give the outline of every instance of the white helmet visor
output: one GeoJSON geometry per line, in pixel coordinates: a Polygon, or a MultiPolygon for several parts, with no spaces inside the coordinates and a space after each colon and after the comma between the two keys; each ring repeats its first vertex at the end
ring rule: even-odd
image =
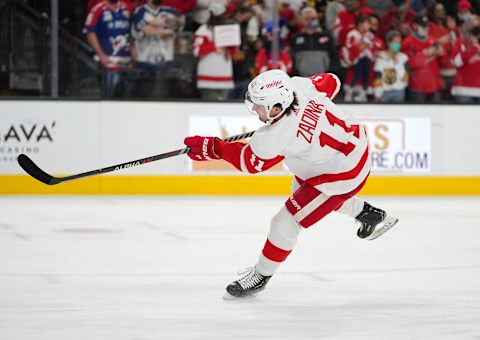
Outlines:
{"type": "Polygon", "coordinates": [[[248,91],[245,93],[245,97],[244,99],[245,105],[246,105],[248,110],[251,114],[258,115],[256,111],[254,111],[255,104],[254,104],[248,91]]]}

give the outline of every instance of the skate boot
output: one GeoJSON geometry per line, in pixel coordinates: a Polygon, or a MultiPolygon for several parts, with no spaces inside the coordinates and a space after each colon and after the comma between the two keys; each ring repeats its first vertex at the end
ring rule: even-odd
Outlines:
{"type": "Polygon", "coordinates": [[[372,240],[377,238],[394,226],[398,221],[398,219],[390,216],[387,216],[385,211],[378,208],[374,207],[369,204],[365,202],[362,212],[355,218],[361,225],[357,232],[357,236],[365,239],[372,240]]]}
{"type": "Polygon", "coordinates": [[[224,299],[229,300],[239,298],[254,297],[259,292],[265,289],[266,285],[271,277],[272,276],[264,276],[256,271],[255,267],[250,267],[238,272],[238,276],[239,275],[247,274],[246,275],[228,285],[226,288],[227,293],[224,295],[224,299]]]}

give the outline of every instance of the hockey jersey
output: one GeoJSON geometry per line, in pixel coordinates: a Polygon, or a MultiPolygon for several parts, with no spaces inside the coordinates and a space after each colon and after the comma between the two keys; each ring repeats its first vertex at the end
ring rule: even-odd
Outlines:
{"type": "Polygon", "coordinates": [[[277,121],[270,125],[263,126],[257,130],[250,140],[248,144],[238,143],[230,143],[219,141],[215,143],[215,150],[222,158],[235,166],[238,170],[248,173],[258,173],[266,170],[283,160],[289,169],[300,179],[307,182],[328,195],[337,195],[350,192],[357,188],[368,176],[371,166],[366,133],[356,116],[340,109],[332,101],[340,91],[340,82],[334,74],[319,74],[309,78],[293,77],[294,91],[299,104],[297,109],[292,114],[282,117],[277,121]]]}
{"type": "Polygon", "coordinates": [[[230,89],[234,88],[233,69],[233,62],[231,56],[236,51],[236,47],[228,47],[216,48],[215,43],[213,29],[204,24],[200,26],[194,34],[193,43],[193,53],[195,57],[199,58],[197,68],[197,87],[201,89],[230,89]]]}
{"type": "Polygon", "coordinates": [[[348,34],[347,33],[345,46],[342,47],[340,55],[341,57],[341,61],[344,67],[348,67],[356,64],[361,57],[366,57],[374,61],[376,52],[381,51],[384,47],[382,40],[377,37],[370,31],[362,32],[356,29],[352,29],[348,34]],[[367,43],[368,47],[362,51],[358,46],[358,45],[362,43],[367,43]]]}
{"type": "Polygon", "coordinates": [[[422,42],[412,35],[404,39],[401,46],[401,51],[406,54],[409,60],[409,66],[412,72],[409,81],[409,87],[417,92],[426,93],[434,93],[442,89],[444,84],[440,76],[440,62],[449,56],[444,55],[436,57],[427,57],[422,51],[435,45],[435,39],[431,36],[430,36],[422,42]]]}
{"type": "Polygon", "coordinates": [[[383,95],[384,91],[401,90],[405,89],[408,85],[409,74],[407,70],[408,58],[403,52],[397,52],[396,59],[392,59],[386,51],[384,51],[379,53],[376,59],[374,67],[375,77],[375,89],[374,91],[375,97],[379,98],[383,95]]]}
{"type": "Polygon", "coordinates": [[[161,67],[174,60],[174,47],[175,39],[173,36],[164,38],[154,35],[147,35],[142,32],[143,28],[156,19],[163,19],[164,24],[161,28],[173,29],[177,29],[168,22],[175,22],[180,16],[174,8],[164,6],[160,6],[154,9],[147,5],[143,5],[135,10],[133,20],[132,35],[135,40],[135,45],[137,49],[137,56],[136,61],[138,66],[145,68],[152,68],[161,67]]]}
{"type": "Polygon", "coordinates": [[[457,96],[480,97],[480,49],[470,44],[463,38],[459,40],[454,48],[452,55],[454,63],[458,68],[458,72],[453,82],[451,93],[457,96]]]}
{"type": "Polygon", "coordinates": [[[111,6],[105,2],[101,2],[94,6],[87,17],[85,25],[85,33],[95,33],[99,39],[100,45],[105,54],[109,55],[109,63],[107,67],[113,69],[117,69],[127,65],[131,61],[129,44],[130,36],[130,23],[131,15],[130,8],[123,0],[115,7],[111,6]]]}

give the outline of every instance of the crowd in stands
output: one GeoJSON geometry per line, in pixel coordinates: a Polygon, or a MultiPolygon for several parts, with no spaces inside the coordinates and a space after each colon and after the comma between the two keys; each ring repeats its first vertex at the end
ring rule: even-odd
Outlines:
{"type": "Polygon", "coordinates": [[[275,14],[272,0],[89,0],[84,30],[88,42],[95,52],[95,58],[102,66],[103,96],[112,97],[119,93],[122,75],[127,69],[133,85],[128,88],[127,96],[167,98],[172,94],[172,84],[180,75],[175,61],[182,54],[194,55],[195,73],[193,79],[196,90],[192,95],[211,100],[237,99],[243,96],[248,82],[259,73],[274,68],[279,68],[291,75],[307,76],[327,72],[337,73],[343,82],[343,99],[347,102],[427,102],[454,101],[461,103],[480,103],[480,5],[478,0],[441,1],[427,0],[330,0],[280,0],[275,14]],[[225,42],[220,36],[221,32],[217,26],[230,28],[233,32],[225,42]],[[228,45],[235,33],[239,31],[240,39],[228,45]],[[275,33],[279,36],[279,41],[274,41],[275,33]]]}

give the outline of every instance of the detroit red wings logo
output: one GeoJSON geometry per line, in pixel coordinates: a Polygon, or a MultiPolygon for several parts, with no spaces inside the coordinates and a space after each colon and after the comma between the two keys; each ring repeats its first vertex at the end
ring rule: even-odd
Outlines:
{"type": "Polygon", "coordinates": [[[279,80],[266,84],[265,88],[266,86],[267,90],[268,88],[277,87],[281,85],[282,83],[282,81],[279,80]]]}

